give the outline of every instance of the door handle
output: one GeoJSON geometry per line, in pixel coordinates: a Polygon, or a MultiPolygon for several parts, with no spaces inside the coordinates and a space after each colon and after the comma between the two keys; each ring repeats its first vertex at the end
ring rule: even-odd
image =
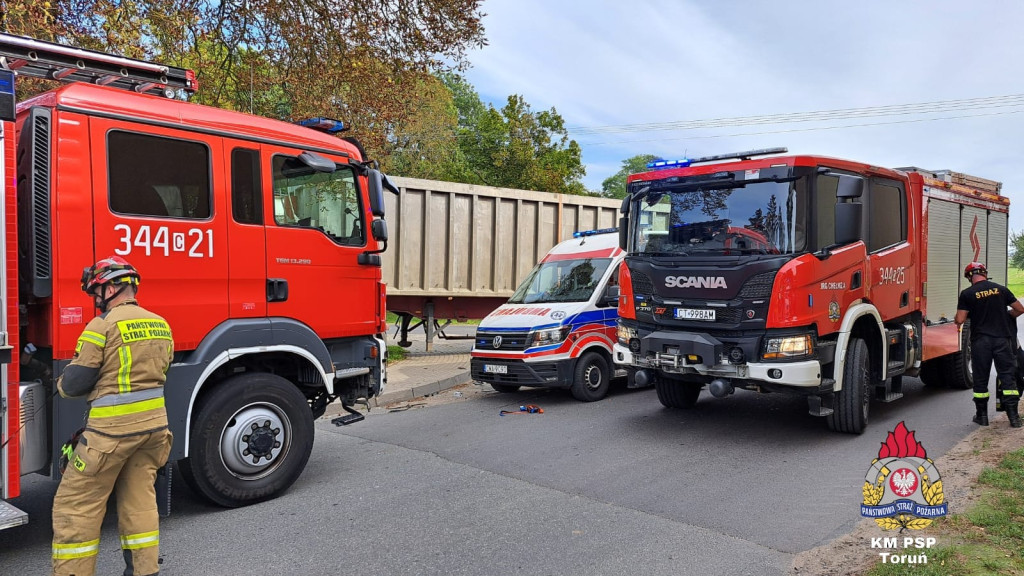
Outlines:
{"type": "Polygon", "coordinates": [[[267,302],[282,302],[288,300],[288,285],[287,280],[278,278],[267,278],[267,302]]]}

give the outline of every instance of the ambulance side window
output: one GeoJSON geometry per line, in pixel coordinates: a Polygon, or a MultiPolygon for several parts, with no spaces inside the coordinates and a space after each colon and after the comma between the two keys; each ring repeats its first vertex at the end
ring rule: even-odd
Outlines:
{"type": "Polygon", "coordinates": [[[272,160],[273,174],[274,214],[275,223],[280,226],[311,228],[319,230],[338,244],[356,246],[365,246],[363,214],[354,171],[346,165],[339,165],[335,171],[330,173],[316,171],[294,157],[276,155],[272,160]]]}
{"type": "Polygon", "coordinates": [[[237,148],[232,151],[231,161],[232,179],[232,213],[235,221],[244,224],[263,224],[263,211],[260,182],[259,150],[237,148]]]}
{"type": "Polygon", "coordinates": [[[111,130],[107,137],[109,192],[110,209],[118,214],[196,219],[209,219],[211,214],[210,151],[205,144],[149,135],[111,130]]]}

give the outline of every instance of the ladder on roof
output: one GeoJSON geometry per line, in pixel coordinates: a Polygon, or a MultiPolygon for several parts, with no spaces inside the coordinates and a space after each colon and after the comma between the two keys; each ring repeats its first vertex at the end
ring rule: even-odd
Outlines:
{"type": "Polygon", "coordinates": [[[0,68],[13,71],[24,76],[69,82],[86,82],[99,85],[108,85],[136,92],[158,95],[174,98],[179,90],[191,95],[199,88],[193,71],[114,55],[101,52],[76,48],[20,36],[0,33],[0,68]]]}

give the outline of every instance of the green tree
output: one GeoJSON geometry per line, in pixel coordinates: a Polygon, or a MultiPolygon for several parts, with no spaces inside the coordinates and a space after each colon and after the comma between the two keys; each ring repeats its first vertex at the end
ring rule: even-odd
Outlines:
{"type": "Polygon", "coordinates": [[[631,174],[646,171],[648,163],[661,158],[650,154],[640,154],[622,161],[622,167],[618,172],[607,178],[602,183],[601,195],[606,197],[615,198],[624,198],[627,192],[626,187],[627,177],[631,174]]]}
{"type": "Polygon", "coordinates": [[[1011,267],[1020,269],[1024,269],[1024,233],[1010,232],[1010,249],[1012,253],[1010,260],[1011,267]]]}
{"type": "Polygon", "coordinates": [[[511,95],[501,110],[483,103],[474,88],[458,75],[448,74],[441,77],[451,92],[458,114],[458,144],[465,162],[459,181],[495,186],[573,194],[587,194],[581,178],[585,175],[580,146],[574,140],[570,140],[562,118],[554,108],[535,113],[521,95],[511,95]]]}

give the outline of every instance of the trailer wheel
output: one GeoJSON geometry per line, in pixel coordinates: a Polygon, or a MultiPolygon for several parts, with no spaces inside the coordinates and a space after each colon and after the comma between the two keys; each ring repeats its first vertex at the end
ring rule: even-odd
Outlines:
{"type": "Polygon", "coordinates": [[[610,368],[606,359],[599,352],[587,352],[577,360],[572,384],[570,390],[574,398],[581,401],[590,402],[600,400],[607,396],[610,386],[610,368]]]}
{"type": "Polygon", "coordinates": [[[658,375],[655,379],[654,384],[658,398],[662,405],[669,408],[679,408],[688,409],[694,407],[698,400],[703,385],[699,382],[691,382],[668,378],[663,375],[658,375]]]}
{"type": "Polygon", "coordinates": [[[520,386],[516,385],[511,385],[491,383],[491,387],[496,391],[500,393],[513,393],[519,391],[520,386]]]}
{"type": "Polygon", "coordinates": [[[189,458],[179,461],[179,468],[187,483],[198,493],[213,503],[228,507],[238,507],[274,498],[289,487],[298,477],[306,465],[312,449],[314,434],[312,412],[302,393],[290,382],[279,376],[266,373],[247,373],[232,377],[219,384],[203,400],[192,423],[189,444],[189,458]]]}
{"type": "Polygon", "coordinates": [[[943,357],[944,365],[944,372],[948,374],[946,382],[950,388],[961,390],[973,388],[973,379],[971,359],[970,329],[969,323],[965,323],[961,332],[961,349],[953,354],[943,357]]]}
{"type": "Polygon", "coordinates": [[[859,434],[863,432],[868,420],[871,386],[868,348],[864,340],[859,338],[851,338],[844,368],[843,389],[835,396],[834,411],[828,418],[828,425],[831,430],[846,433],[859,434]]]}

